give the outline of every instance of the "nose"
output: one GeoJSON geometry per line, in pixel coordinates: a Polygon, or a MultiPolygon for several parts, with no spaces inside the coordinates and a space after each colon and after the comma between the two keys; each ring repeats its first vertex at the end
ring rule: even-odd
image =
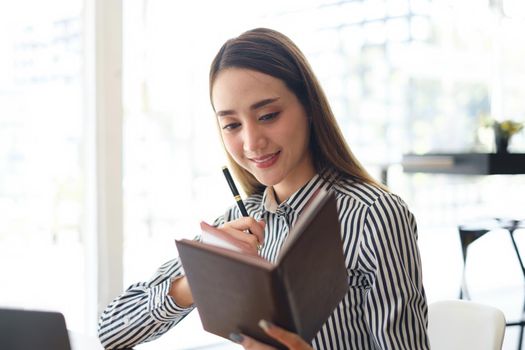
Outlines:
{"type": "Polygon", "coordinates": [[[255,152],[264,149],[267,143],[267,139],[264,131],[262,127],[256,123],[245,123],[243,134],[243,148],[245,152],[255,152]]]}

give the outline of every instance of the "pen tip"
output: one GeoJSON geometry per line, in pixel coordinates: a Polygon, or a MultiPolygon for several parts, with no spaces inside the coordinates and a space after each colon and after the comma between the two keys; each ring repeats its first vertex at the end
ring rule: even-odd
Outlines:
{"type": "Polygon", "coordinates": [[[227,166],[222,166],[222,170],[226,170],[227,168],[227,166]]]}

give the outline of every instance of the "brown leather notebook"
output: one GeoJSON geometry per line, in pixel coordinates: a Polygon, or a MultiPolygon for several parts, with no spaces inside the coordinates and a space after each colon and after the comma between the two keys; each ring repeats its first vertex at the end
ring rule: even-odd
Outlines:
{"type": "Polygon", "coordinates": [[[291,230],[276,262],[272,263],[259,256],[249,255],[222,247],[191,240],[180,240],[176,242],[179,253],[204,329],[227,339],[232,332],[241,332],[259,340],[280,348],[284,348],[280,343],[265,334],[257,323],[263,318],[298,334],[309,343],[344,296],[348,287],[348,280],[341,239],[335,197],[329,192],[322,190],[311,201],[301,214],[296,224],[291,230]]]}

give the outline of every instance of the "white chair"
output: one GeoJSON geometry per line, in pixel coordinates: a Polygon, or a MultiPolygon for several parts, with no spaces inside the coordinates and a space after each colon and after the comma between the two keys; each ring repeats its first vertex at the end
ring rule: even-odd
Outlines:
{"type": "Polygon", "coordinates": [[[498,308],[469,301],[458,300],[436,302],[429,305],[428,330],[429,339],[432,350],[499,350],[501,349],[505,332],[505,319],[503,314],[498,308]]]}

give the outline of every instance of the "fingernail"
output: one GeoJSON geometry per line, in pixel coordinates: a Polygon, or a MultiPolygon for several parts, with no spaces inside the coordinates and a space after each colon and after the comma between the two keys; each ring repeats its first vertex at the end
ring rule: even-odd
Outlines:
{"type": "Polygon", "coordinates": [[[241,334],[232,332],[229,335],[230,340],[238,344],[241,344],[243,342],[244,338],[241,334]]]}
{"type": "Polygon", "coordinates": [[[262,329],[266,331],[267,330],[273,326],[272,323],[269,322],[263,319],[261,320],[260,320],[258,324],[262,329]]]}

